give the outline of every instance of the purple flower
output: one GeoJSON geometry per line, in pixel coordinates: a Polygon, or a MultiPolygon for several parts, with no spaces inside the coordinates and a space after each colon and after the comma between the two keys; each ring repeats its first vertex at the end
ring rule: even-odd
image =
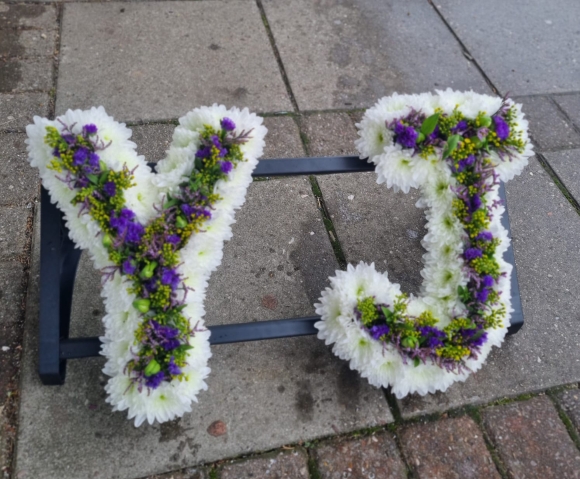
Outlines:
{"type": "Polygon", "coordinates": [[[482,232],[476,236],[475,240],[484,241],[488,242],[493,240],[493,236],[492,233],[488,231],[483,231],[485,232],[482,232]]]}
{"type": "Polygon", "coordinates": [[[111,227],[115,228],[121,235],[127,228],[129,223],[135,216],[134,212],[127,208],[123,208],[117,215],[113,210],[111,213],[110,218],[110,223],[111,227]]]}
{"type": "Polygon", "coordinates": [[[99,167],[99,157],[96,153],[92,152],[89,155],[89,165],[95,168],[99,167]]]}
{"type": "Polygon", "coordinates": [[[97,133],[97,129],[96,125],[92,124],[88,124],[83,126],[83,131],[84,135],[92,135],[97,133]]]}
{"type": "Polygon", "coordinates": [[[451,132],[454,134],[460,134],[466,131],[468,127],[468,125],[466,121],[462,120],[457,123],[455,127],[451,128],[451,132]]]}
{"type": "Polygon", "coordinates": [[[229,161],[220,161],[219,163],[221,171],[225,174],[229,174],[232,170],[233,168],[233,164],[229,161]]]}
{"type": "Polygon", "coordinates": [[[133,261],[132,258],[129,258],[123,262],[122,265],[122,269],[124,274],[126,274],[130,275],[134,274],[136,270],[136,266],[135,266],[133,261]]]}
{"type": "Polygon", "coordinates": [[[482,251],[478,248],[476,248],[472,247],[465,250],[464,255],[465,259],[469,261],[470,261],[476,258],[482,257],[482,251]]]}
{"type": "Polygon", "coordinates": [[[161,345],[166,351],[170,351],[175,349],[180,346],[180,342],[178,338],[179,334],[179,329],[159,324],[157,321],[152,320],[151,323],[153,327],[154,334],[161,345]]]}
{"type": "Polygon", "coordinates": [[[502,117],[498,115],[493,117],[495,125],[495,130],[497,135],[500,140],[504,141],[509,137],[510,131],[509,125],[505,121],[502,117]]]}
{"type": "Polygon", "coordinates": [[[487,332],[483,331],[480,327],[476,329],[462,329],[460,332],[467,344],[472,347],[479,347],[483,345],[487,340],[487,332]]]}
{"type": "Polygon", "coordinates": [[[53,152],[53,156],[58,158],[62,157],[61,156],[60,152],[58,148],[54,148],[53,152]]]}
{"type": "Polygon", "coordinates": [[[145,231],[143,226],[140,223],[129,223],[127,230],[126,241],[130,243],[135,243],[133,244],[139,243],[145,231]]]}
{"type": "Polygon", "coordinates": [[[80,147],[74,152],[73,157],[73,165],[75,166],[79,166],[83,164],[86,160],[88,156],[89,152],[89,150],[84,147],[80,147]]]}
{"type": "Polygon", "coordinates": [[[377,340],[381,338],[380,337],[389,333],[390,329],[388,325],[376,325],[371,327],[369,331],[372,337],[377,340]]]}
{"type": "Polygon", "coordinates": [[[195,156],[198,158],[209,158],[211,155],[211,147],[207,146],[203,146],[205,147],[201,148],[197,151],[195,156]]]}
{"type": "Polygon", "coordinates": [[[489,128],[484,127],[477,129],[477,138],[482,141],[486,138],[489,133],[489,128]]]}
{"type": "Polygon", "coordinates": [[[482,202],[480,196],[476,193],[474,196],[470,198],[469,207],[470,214],[478,210],[482,206],[482,202]]]}
{"type": "Polygon", "coordinates": [[[443,341],[446,337],[446,334],[442,331],[434,327],[428,326],[418,327],[418,329],[421,335],[426,341],[425,346],[429,348],[436,348],[443,345],[443,341]]]}
{"type": "Polygon", "coordinates": [[[435,129],[434,130],[431,134],[427,135],[427,140],[431,142],[438,138],[438,137],[440,133],[439,125],[436,125],[435,129]]]}
{"type": "Polygon", "coordinates": [[[181,241],[181,237],[179,235],[171,234],[166,237],[166,241],[171,244],[176,245],[181,241]]]}
{"type": "Polygon", "coordinates": [[[76,138],[74,135],[70,134],[66,134],[61,137],[70,145],[74,145],[76,142],[76,138]]]}
{"type": "Polygon", "coordinates": [[[224,117],[221,121],[221,125],[224,130],[229,131],[233,131],[235,128],[236,127],[234,121],[226,117],[224,117]]]}
{"type": "Polygon", "coordinates": [[[489,293],[489,290],[487,289],[482,289],[482,290],[477,292],[476,294],[476,298],[478,302],[484,303],[487,301],[489,293]]]}
{"type": "Polygon", "coordinates": [[[493,286],[494,282],[494,278],[490,275],[485,275],[482,280],[482,283],[485,288],[490,288],[493,286]]]}
{"type": "Polygon", "coordinates": [[[416,144],[418,134],[413,127],[408,127],[401,123],[402,122],[397,122],[395,126],[395,141],[402,145],[403,147],[408,148],[413,148],[416,144]]]}
{"type": "Polygon", "coordinates": [[[78,188],[85,188],[89,183],[89,179],[85,176],[79,176],[75,184],[75,187],[78,188]]]}
{"type": "Polygon", "coordinates": [[[186,216],[188,218],[189,218],[194,214],[195,210],[192,206],[186,203],[185,203],[181,205],[180,208],[186,216]]]}
{"type": "Polygon", "coordinates": [[[149,388],[155,389],[160,386],[161,382],[162,383],[165,378],[165,373],[162,371],[160,371],[152,376],[146,377],[145,386],[149,388]]]}
{"type": "Polygon", "coordinates": [[[181,369],[175,364],[173,355],[171,357],[168,366],[168,370],[171,375],[174,376],[181,374],[181,369]]]}
{"type": "Polygon", "coordinates": [[[173,291],[178,287],[180,280],[178,273],[174,269],[170,268],[163,268],[161,276],[161,283],[165,285],[170,285],[173,291]]]}
{"type": "Polygon", "coordinates": [[[469,155],[465,160],[465,164],[468,166],[472,166],[475,162],[475,156],[473,155],[469,155]]]}
{"type": "Polygon", "coordinates": [[[114,182],[110,181],[104,184],[103,189],[104,192],[107,196],[111,197],[115,196],[116,192],[116,185],[114,182]]]}
{"type": "Polygon", "coordinates": [[[223,157],[228,153],[227,149],[223,148],[221,143],[217,135],[213,135],[211,138],[213,145],[218,149],[219,153],[219,157],[223,157]]]}

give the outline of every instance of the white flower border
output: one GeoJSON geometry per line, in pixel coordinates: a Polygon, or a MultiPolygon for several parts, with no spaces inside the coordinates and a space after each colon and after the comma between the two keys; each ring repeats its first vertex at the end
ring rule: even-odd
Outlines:
{"type": "MultiPolygon", "coordinates": [[[[422,195],[416,206],[426,208],[427,234],[421,243],[427,252],[423,257],[425,267],[421,273],[424,279],[419,297],[410,296],[408,314],[415,316],[429,310],[439,321],[437,327],[442,328],[450,322],[453,314],[466,310],[457,293],[458,286],[464,286],[468,283],[463,272],[463,231],[460,221],[453,215],[452,201],[456,195],[450,190],[455,181],[448,166],[437,157],[429,161],[393,142],[393,135],[385,124],[405,116],[413,109],[430,117],[438,107],[450,115],[456,106],[467,119],[474,119],[481,110],[491,114],[501,108],[501,98],[467,92],[449,90],[418,95],[394,95],[383,98],[365,113],[362,120],[358,125],[360,138],[356,142],[361,159],[367,158],[376,165],[377,182],[407,193],[410,188],[419,188],[422,195]],[[452,226],[446,226],[448,218],[452,218],[452,226]]],[[[372,338],[355,317],[354,313],[358,300],[374,295],[377,303],[392,304],[401,291],[399,285],[389,281],[387,272],[378,273],[373,264],[349,265],[347,271],[337,271],[315,307],[322,320],[314,324],[319,331],[317,336],[333,347],[333,352],[342,359],[350,361],[350,368],[356,370],[375,387],[390,387],[399,399],[413,392],[422,395],[445,390],[456,381],[465,381],[471,372],[477,371],[482,365],[493,346],[500,346],[506,333],[511,313],[510,281],[512,266],[502,259],[511,241],[500,220],[506,208],[500,206],[494,210],[490,231],[502,241],[496,250],[501,273],[505,273],[494,286],[507,312],[501,328],[487,329],[488,339],[477,358],[466,360],[467,371],[451,372],[429,362],[414,366],[413,361],[404,359],[394,347],[372,338]]],[[[500,179],[505,182],[520,174],[533,153],[527,132],[528,121],[524,120],[520,105],[515,105],[517,112],[517,126],[526,144],[525,152],[505,162],[493,151],[491,156],[500,179]]],[[[499,198],[497,186],[485,196],[490,203],[499,198]]]]}
{"type": "Polygon", "coordinates": [[[29,160],[32,166],[39,169],[41,179],[53,202],[63,211],[70,236],[77,246],[88,251],[97,270],[113,265],[104,246],[95,237],[101,232],[98,224],[87,214],[80,214],[80,205],[72,205],[71,201],[75,194],[64,182],[58,179],[59,173],[46,167],[53,158],[52,150],[44,141],[47,126],[53,126],[62,132],[63,126],[58,120],[69,126],[76,125],[76,132],[84,124],[96,124],[100,138],[106,143],[111,142],[110,147],[99,151],[100,158],[110,169],[118,171],[125,165],[133,171],[136,185],[125,191],[126,206],[134,211],[138,220],[144,225],[157,214],[152,204],[158,204],[191,173],[200,141],[200,133],[206,124],[219,131],[221,118],[228,117],[236,124],[235,133],[252,130],[251,139],[240,146],[246,161],[238,163],[226,179],[218,181],[213,190],[223,198],[215,203],[211,218],[204,225],[204,232],[192,235],[187,244],[179,251],[180,264],[177,271],[190,289],[185,299],[186,308],[182,312],[198,330],[190,340],[191,349],[187,352],[187,365],[181,369],[186,379],[164,382],[156,389],[130,387],[131,381],[125,372],[125,367],[132,357],[130,350],[135,340],[135,331],[143,319],[132,305],[137,296],[128,292],[129,283],[119,274],[104,284],[101,294],[104,299],[106,314],[103,319],[105,330],[101,354],[108,358],[103,371],[111,377],[106,385],[107,399],[115,411],[128,410],[129,420],[134,418],[136,427],[146,421],[150,423],[169,421],[191,411],[191,402],[197,401],[198,392],[208,389],[205,380],[210,372],[208,361],[211,356],[209,341],[210,333],[204,326],[204,300],[210,274],[220,265],[223,254],[223,242],[231,238],[235,211],[243,205],[247,189],[252,181],[252,173],[263,151],[267,131],[261,118],[245,109],[231,108],[215,104],[211,107],[196,108],[180,119],[165,159],[157,164],[157,174],[150,171],[143,156],[137,155],[135,144],[129,140],[132,133],[124,124],[117,122],[100,107],[87,110],[69,110],[54,121],[34,116],[34,124],[27,126],[29,160]]]}

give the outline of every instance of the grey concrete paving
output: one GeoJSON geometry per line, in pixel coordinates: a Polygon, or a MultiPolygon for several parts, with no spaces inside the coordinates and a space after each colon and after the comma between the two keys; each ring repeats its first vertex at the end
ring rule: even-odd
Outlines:
{"type": "Polygon", "coordinates": [[[39,182],[37,172],[30,167],[28,162],[25,141],[26,135],[18,133],[0,133],[0,206],[8,205],[12,206],[19,205],[27,205],[39,194],[38,186],[39,182]]]}
{"type": "Polygon", "coordinates": [[[563,95],[556,95],[553,97],[554,99],[566,113],[575,125],[577,129],[580,129],[580,92],[575,94],[563,95]]]}
{"type": "Polygon", "coordinates": [[[542,390],[554,386],[580,381],[580,332],[578,325],[580,314],[577,299],[580,295],[580,285],[577,280],[580,274],[580,258],[577,238],[580,233],[580,218],[534,158],[523,174],[506,185],[511,224],[525,323],[518,334],[508,339],[500,349],[494,348],[482,370],[471,376],[465,383],[455,384],[444,394],[429,395],[424,397],[412,396],[399,402],[403,417],[411,417],[419,414],[440,411],[469,404],[488,402],[497,398],[542,390]]]}
{"type": "Polygon", "coordinates": [[[57,15],[57,10],[53,2],[46,5],[39,4],[35,5],[25,4],[11,4],[2,2],[0,5],[0,30],[19,29],[48,30],[56,29],[57,15]]]}
{"type": "Polygon", "coordinates": [[[580,146],[580,135],[574,128],[572,123],[566,119],[553,101],[548,96],[534,96],[532,97],[517,98],[514,100],[523,105],[522,109],[529,124],[529,130],[535,145],[539,150],[546,149],[554,149],[571,148],[580,146]]]}
{"type": "Polygon", "coordinates": [[[541,0],[530,0],[523,4],[498,0],[483,2],[466,2],[459,0],[436,0],[435,4],[440,7],[440,11],[494,84],[504,94],[521,95],[580,90],[580,38],[577,33],[578,19],[580,15],[580,4],[575,0],[562,0],[558,2],[548,2],[541,0]]]}
{"type": "MultiPolygon", "coordinates": [[[[253,451],[267,450],[285,444],[386,423],[392,418],[382,391],[370,387],[337,358],[315,337],[300,338],[214,347],[208,391],[201,394],[199,403],[192,414],[168,424],[136,428],[120,413],[112,414],[104,400],[102,358],[70,361],[67,382],[62,388],[41,386],[36,373],[36,320],[38,313],[38,253],[35,249],[27,310],[25,352],[22,375],[19,442],[16,471],[36,479],[94,477],[129,479],[164,472],[253,451]],[[216,421],[222,421],[228,430],[225,435],[214,437],[206,431],[216,421]]],[[[211,279],[206,304],[208,324],[214,324],[300,316],[314,314],[312,305],[336,266],[319,213],[312,198],[307,178],[256,182],[251,186],[246,205],[238,214],[233,240],[226,244],[224,261],[211,279]]],[[[73,334],[97,334],[102,313],[98,277],[85,262],[79,272],[75,294],[73,334]]]]}
{"type": "Polygon", "coordinates": [[[150,125],[141,125],[129,126],[133,133],[131,137],[131,141],[135,142],[137,146],[137,153],[144,156],[148,162],[156,162],[166,157],[166,152],[169,148],[176,125],[172,124],[152,124],[150,125]]]}
{"type": "Polygon", "coordinates": [[[545,158],[556,173],[565,187],[577,201],[580,201],[580,173],[578,170],[578,165],[580,161],[580,149],[546,153],[544,155],[545,158]]]}
{"type": "Polygon", "coordinates": [[[87,108],[94,105],[104,105],[108,112],[120,120],[153,120],[177,118],[193,107],[216,102],[228,105],[247,106],[256,111],[286,111],[292,108],[257,6],[247,1],[203,2],[78,3],[65,5],[64,10],[57,101],[57,114],[69,108],[87,108]]]}
{"type": "Polygon", "coordinates": [[[436,88],[474,89],[480,92],[489,92],[488,88],[477,70],[462,54],[460,46],[427,1],[401,2],[390,0],[370,0],[326,1],[294,0],[290,2],[281,0],[264,0],[263,5],[293,91],[301,110],[365,107],[371,106],[379,97],[396,92],[419,92],[436,88]]]}
{"type": "Polygon", "coordinates": [[[30,208],[22,207],[0,207],[0,261],[16,260],[18,256],[23,254],[26,242],[26,227],[28,218],[31,216],[32,203],[30,208]]]}
{"type": "Polygon", "coordinates": [[[268,133],[265,140],[266,144],[264,151],[263,158],[288,158],[303,157],[305,153],[298,127],[293,118],[289,117],[265,117],[264,124],[268,129],[268,133]]]}
{"type": "Polygon", "coordinates": [[[43,58],[39,59],[11,59],[0,63],[0,93],[7,93],[37,91],[48,91],[52,88],[53,60],[48,58],[43,58]]]}
{"type": "Polygon", "coordinates": [[[358,155],[353,141],[358,138],[353,120],[349,114],[345,113],[338,113],[334,114],[324,113],[305,115],[302,120],[302,128],[307,140],[308,149],[311,156],[323,156],[358,155]]]}
{"type": "Polygon", "coordinates": [[[46,117],[49,112],[49,95],[45,93],[31,93],[9,94],[0,93],[0,131],[23,131],[28,124],[32,123],[32,120],[35,115],[46,117]]]}

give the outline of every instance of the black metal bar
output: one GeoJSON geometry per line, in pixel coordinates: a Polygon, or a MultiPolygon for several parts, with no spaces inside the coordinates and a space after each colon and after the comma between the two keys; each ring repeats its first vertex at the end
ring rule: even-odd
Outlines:
{"type": "MultiPolygon", "coordinates": [[[[43,187],[41,198],[41,302],[39,345],[39,373],[44,384],[63,384],[65,375],[66,360],[100,355],[100,341],[98,337],[68,338],[74,279],[81,251],[76,249],[68,237],[61,213],[50,201],[47,193],[43,187]]],[[[209,327],[211,334],[210,341],[212,345],[309,335],[317,334],[313,324],[321,318],[315,316],[311,317],[213,326],[209,327]]],[[[254,172],[253,177],[346,173],[374,171],[374,166],[355,156],[337,157],[276,159],[261,160],[254,172]]],[[[518,331],[524,323],[513,249],[511,244],[505,255],[505,260],[514,266],[511,283],[513,313],[508,333],[512,334],[518,331]]],[[[511,235],[507,206],[502,223],[511,235]]],[[[502,183],[499,194],[506,204],[505,187],[502,183]]]]}

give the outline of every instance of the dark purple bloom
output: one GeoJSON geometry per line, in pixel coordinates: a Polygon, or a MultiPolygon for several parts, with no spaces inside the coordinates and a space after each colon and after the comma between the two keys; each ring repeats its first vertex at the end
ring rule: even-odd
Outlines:
{"type": "Polygon", "coordinates": [[[223,148],[223,147],[217,135],[213,135],[211,138],[213,145],[218,149],[219,153],[219,157],[223,157],[228,153],[227,149],[223,148]]]}
{"type": "Polygon", "coordinates": [[[482,202],[480,196],[476,193],[474,196],[470,198],[469,209],[470,212],[472,213],[478,210],[482,206],[482,202]]]}
{"type": "Polygon", "coordinates": [[[113,210],[110,216],[110,226],[118,230],[118,232],[122,234],[127,228],[129,223],[135,216],[134,212],[127,208],[123,208],[117,215],[113,210]]]}
{"type": "Polygon", "coordinates": [[[221,121],[221,125],[224,130],[229,131],[233,131],[235,128],[236,127],[234,121],[226,117],[224,117],[221,121]]]}
{"type": "Polygon", "coordinates": [[[482,280],[482,283],[484,287],[489,288],[493,286],[494,282],[494,278],[490,275],[485,275],[482,280]]]}
{"type": "Polygon", "coordinates": [[[371,335],[374,339],[380,339],[380,337],[389,333],[390,329],[388,325],[376,325],[371,327],[369,331],[371,335]]]}
{"type": "Polygon", "coordinates": [[[134,264],[133,259],[129,258],[123,262],[122,267],[123,273],[126,274],[130,275],[134,274],[136,270],[136,266],[134,264]]]}
{"type": "Polygon", "coordinates": [[[156,291],[157,289],[157,280],[154,278],[143,282],[143,284],[148,293],[152,293],[156,291]]]}
{"type": "Polygon", "coordinates": [[[460,134],[466,131],[468,127],[468,125],[466,121],[462,120],[457,123],[455,127],[451,128],[451,132],[454,134],[460,134]]]}
{"type": "Polygon", "coordinates": [[[161,382],[162,383],[165,378],[165,373],[162,371],[160,371],[152,376],[146,377],[145,386],[149,388],[155,389],[160,386],[161,382]]]}
{"type": "Polygon", "coordinates": [[[475,156],[473,155],[469,155],[465,160],[465,164],[468,166],[472,166],[475,162],[475,156]]]}
{"type": "Polygon", "coordinates": [[[195,211],[195,208],[190,205],[186,203],[185,203],[181,205],[180,208],[186,216],[188,218],[190,218],[195,211]]]}
{"type": "Polygon", "coordinates": [[[489,128],[484,127],[477,129],[477,138],[482,141],[486,138],[489,133],[489,128]]]}
{"type": "Polygon", "coordinates": [[[133,223],[133,222],[128,225],[127,230],[126,241],[130,243],[139,243],[145,231],[143,226],[139,223],[133,223]]]}
{"type": "Polygon", "coordinates": [[[487,340],[487,332],[483,331],[480,327],[476,329],[462,329],[460,332],[466,342],[468,346],[475,347],[479,347],[483,345],[487,340]]]}
{"type": "Polygon", "coordinates": [[[476,248],[472,247],[465,250],[464,255],[465,259],[469,261],[474,259],[477,258],[482,257],[482,251],[478,248],[476,248]]]}
{"type": "Polygon", "coordinates": [[[163,268],[161,276],[161,283],[165,285],[170,285],[173,291],[178,287],[180,280],[178,273],[174,269],[170,268],[163,268]]]}
{"type": "Polygon", "coordinates": [[[68,143],[66,144],[72,145],[76,143],[76,138],[74,135],[70,134],[66,134],[61,137],[68,143]]]}
{"type": "Polygon", "coordinates": [[[211,155],[211,147],[207,146],[203,146],[205,147],[201,148],[197,151],[195,156],[198,158],[209,158],[211,155]]]}
{"type": "Polygon", "coordinates": [[[181,237],[179,235],[171,234],[167,236],[166,241],[171,244],[176,245],[181,241],[181,237]]]}
{"type": "Polygon", "coordinates": [[[75,184],[75,187],[78,188],[85,188],[89,183],[89,179],[85,176],[79,176],[75,184]]]}
{"type": "Polygon", "coordinates": [[[54,148],[53,152],[53,156],[58,158],[62,157],[61,156],[60,152],[58,148],[54,148]]]}
{"type": "Polygon", "coordinates": [[[482,232],[476,236],[475,240],[486,241],[492,241],[493,237],[492,233],[488,231],[483,231],[485,232],[482,232]]]}
{"type": "Polygon", "coordinates": [[[89,150],[84,147],[80,147],[74,152],[73,157],[73,165],[75,166],[79,166],[86,162],[89,152],[89,150]]]}
{"type": "Polygon", "coordinates": [[[227,174],[231,172],[233,168],[233,164],[229,161],[220,161],[219,163],[222,173],[227,174]]]}
{"type": "Polygon", "coordinates": [[[418,329],[421,335],[426,341],[425,346],[429,348],[435,348],[443,346],[443,342],[447,335],[442,331],[434,327],[428,326],[418,327],[418,329]]]}
{"type": "Polygon", "coordinates": [[[174,376],[181,374],[181,369],[175,364],[173,355],[171,357],[168,366],[168,370],[171,375],[174,376]]]}
{"type": "Polygon", "coordinates": [[[96,125],[92,124],[88,124],[83,126],[83,133],[86,135],[91,135],[96,133],[97,132],[97,128],[96,125]]]}
{"type": "Polygon", "coordinates": [[[89,155],[89,165],[95,168],[99,167],[99,157],[96,153],[92,152],[89,155]]]}
{"type": "Polygon", "coordinates": [[[179,329],[159,324],[157,321],[152,320],[151,323],[153,326],[154,333],[157,339],[161,345],[166,351],[170,351],[180,346],[180,343],[178,338],[179,334],[179,329]]]}
{"type": "Polygon", "coordinates": [[[417,131],[412,127],[408,127],[401,123],[402,122],[397,122],[395,126],[395,141],[402,145],[403,147],[407,148],[411,148],[415,146],[418,135],[417,131]]]}
{"type": "Polygon", "coordinates": [[[434,130],[431,134],[427,135],[426,139],[429,141],[433,141],[439,137],[440,132],[439,125],[436,125],[435,129],[434,130]]]}
{"type": "Polygon", "coordinates": [[[476,298],[479,302],[484,303],[487,301],[489,293],[489,290],[487,289],[482,289],[482,290],[477,292],[476,294],[476,298]]]}
{"type": "Polygon", "coordinates": [[[104,183],[103,190],[107,196],[111,197],[115,196],[116,192],[116,186],[114,182],[111,181],[104,183]]]}
{"type": "Polygon", "coordinates": [[[505,121],[502,117],[498,115],[493,117],[495,125],[495,130],[497,135],[500,140],[504,141],[509,137],[510,131],[509,125],[505,121]]]}

